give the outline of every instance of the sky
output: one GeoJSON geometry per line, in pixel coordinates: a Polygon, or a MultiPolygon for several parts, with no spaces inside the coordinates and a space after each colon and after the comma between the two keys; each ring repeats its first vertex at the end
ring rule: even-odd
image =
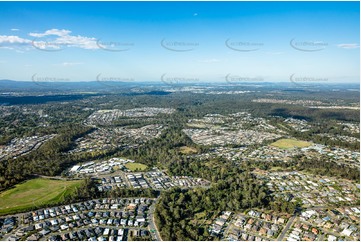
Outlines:
{"type": "Polygon", "coordinates": [[[140,81],[197,81],[202,82],[245,81],[296,81],[360,82],[360,22],[360,2],[0,2],[0,79],[24,81],[140,81]]]}

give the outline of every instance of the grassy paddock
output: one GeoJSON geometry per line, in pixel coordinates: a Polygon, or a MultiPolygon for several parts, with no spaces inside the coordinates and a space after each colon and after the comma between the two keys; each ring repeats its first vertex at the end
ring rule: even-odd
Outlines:
{"type": "Polygon", "coordinates": [[[311,145],[312,145],[312,143],[304,141],[301,141],[293,139],[280,139],[270,145],[273,146],[284,149],[288,149],[297,147],[298,148],[302,148],[307,147],[311,145]]]}
{"type": "Polygon", "coordinates": [[[143,171],[147,169],[148,167],[149,166],[139,163],[134,163],[128,162],[130,163],[126,163],[125,166],[128,169],[132,171],[143,171]]]}
{"type": "Polygon", "coordinates": [[[197,149],[192,147],[187,146],[183,146],[181,147],[180,148],[180,152],[183,154],[193,154],[197,153],[197,149]]]}
{"type": "Polygon", "coordinates": [[[76,187],[80,186],[82,182],[81,180],[70,181],[38,178],[37,179],[33,179],[17,185],[15,187],[0,193],[0,215],[3,215],[12,213],[16,213],[36,208],[41,206],[60,203],[68,196],[74,192],[76,187]]]}

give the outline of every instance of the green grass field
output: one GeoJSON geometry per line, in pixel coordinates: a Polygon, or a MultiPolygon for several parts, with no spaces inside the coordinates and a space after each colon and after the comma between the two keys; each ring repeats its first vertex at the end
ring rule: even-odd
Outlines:
{"type": "Polygon", "coordinates": [[[188,123],[186,124],[188,127],[197,128],[206,128],[206,125],[203,123],[188,123]]]}
{"type": "Polygon", "coordinates": [[[183,146],[179,148],[181,153],[184,154],[193,154],[197,153],[197,149],[192,147],[184,146],[183,146]]]}
{"type": "Polygon", "coordinates": [[[143,171],[147,169],[148,167],[149,166],[139,163],[129,163],[131,162],[127,163],[126,162],[125,167],[128,169],[132,171],[143,171]]]}
{"type": "Polygon", "coordinates": [[[17,185],[15,187],[0,193],[0,215],[20,212],[25,211],[41,206],[59,203],[64,200],[64,198],[74,192],[75,188],[80,186],[82,182],[81,180],[71,181],[56,180],[40,178],[36,178],[17,185]]]}
{"type": "Polygon", "coordinates": [[[312,143],[304,141],[301,141],[293,139],[280,139],[270,145],[273,146],[284,149],[288,149],[296,147],[298,148],[302,148],[310,146],[312,143]]]}

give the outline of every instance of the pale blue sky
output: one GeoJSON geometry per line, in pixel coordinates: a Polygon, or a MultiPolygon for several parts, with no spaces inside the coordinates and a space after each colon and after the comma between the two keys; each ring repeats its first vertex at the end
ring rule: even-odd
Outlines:
{"type": "Polygon", "coordinates": [[[35,74],[39,77],[50,77],[75,81],[93,81],[100,77],[106,79],[129,79],[137,81],[160,81],[161,76],[196,79],[203,81],[223,81],[227,74],[242,77],[260,77],[265,81],[288,81],[292,74],[300,78],[322,78],[332,82],[359,82],[360,63],[359,58],[359,2],[180,2],[159,2],[155,3],[137,2],[79,2],[0,2],[0,79],[30,81],[35,74]]]}

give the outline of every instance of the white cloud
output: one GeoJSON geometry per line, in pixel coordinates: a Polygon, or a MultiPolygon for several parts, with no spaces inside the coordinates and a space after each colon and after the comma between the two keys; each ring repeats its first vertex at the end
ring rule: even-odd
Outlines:
{"type": "Polygon", "coordinates": [[[348,43],[346,44],[340,44],[336,45],[340,48],[347,49],[354,49],[359,48],[359,45],[355,43],[348,43]]]}
{"type": "MultiPolygon", "coordinates": [[[[71,47],[85,49],[101,49],[97,43],[97,39],[92,37],[88,37],[79,35],[71,35],[71,30],[59,29],[51,29],[41,33],[34,33],[32,32],[27,35],[31,36],[36,38],[34,39],[28,39],[24,38],[14,35],[0,35],[0,49],[8,49],[19,50],[19,48],[15,48],[21,46],[21,50],[29,50],[34,47],[43,50],[60,50],[66,47],[71,47]]],[[[11,29],[14,31],[17,29],[11,29]]]]}
{"type": "Polygon", "coordinates": [[[77,35],[70,35],[72,31],[63,29],[62,30],[56,29],[51,29],[41,33],[29,33],[30,36],[38,38],[40,39],[34,40],[34,44],[38,47],[44,49],[59,49],[62,47],[73,47],[85,49],[99,49],[99,46],[97,44],[97,39],[92,37],[88,37],[77,35]],[[56,38],[43,40],[39,38],[48,37],[50,36],[57,36],[56,38]]]}
{"type": "Polygon", "coordinates": [[[40,49],[45,50],[50,49],[57,50],[61,49],[61,45],[51,41],[50,42],[48,41],[33,41],[32,44],[34,47],[40,49]]]}
{"type": "Polygon", "coordinates": [[[71,32],[71,31],[63,29],[62,30],[56,29],[51,29],[49,30],[48,30],[43,33],[29,33],[30,36],[34,37],[38,37],[38,38],[52,35],[59,36],[65,36],[70,34],[71,32]]]}
{"type": "Polygon", "coordinates": [[[19,30],[21,29],[13,28],[10,30],[15,32],[16,31],[21,31],[19,30]]]}
{"type": "Polygon", "coordinates": [[[66,45],[70,47],[76,47],[86,49],[99,49],[99,47],[97,44],[97,39],[91,37],[87,37],[81,36],[80,35],[76,36],[66,35],[67,36],[62,36],[56,39],[55,42],[56,43],[58,44],[62,44],[66,45]]]}
{"type": "Polygon", "coordinates": [[[18,36],[14,36],[0,35],[0,44],[26,44],[31,43],[31,41],[27,39],[22,38],[18,36]]]}

